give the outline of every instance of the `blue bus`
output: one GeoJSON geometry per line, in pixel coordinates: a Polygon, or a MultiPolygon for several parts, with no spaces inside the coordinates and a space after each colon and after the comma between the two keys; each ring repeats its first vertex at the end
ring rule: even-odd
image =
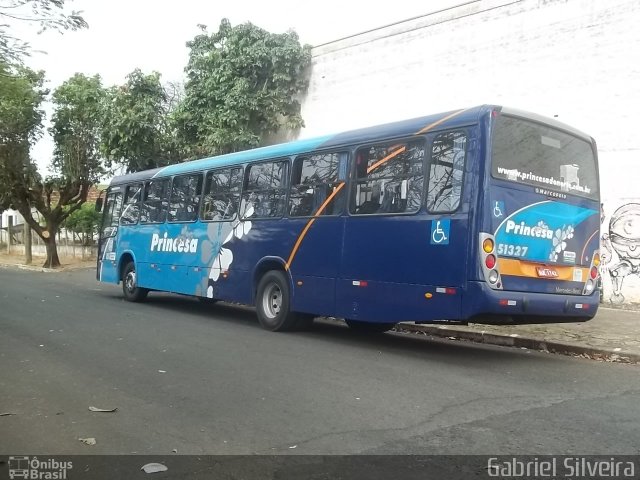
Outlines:
{"type": "Polygon", "coordinates": [[[489,104],[331,135],[196,160],[114,178],[99,208],[103,211],[96,276],[100,282],[121,283],[126,300],[143,301],[151,290],[195,296],[206,302],[223,301],[254,305],[261,325],[271,331],[297,329],[319,315],[344,318],[350,327],[366,331],[386,331],[400,321],[511,324],[586,321],[595,315],[599,301],[598,283],[600,210],[597,152],[593,138],[565,124],[530,113],[489,104]]]}

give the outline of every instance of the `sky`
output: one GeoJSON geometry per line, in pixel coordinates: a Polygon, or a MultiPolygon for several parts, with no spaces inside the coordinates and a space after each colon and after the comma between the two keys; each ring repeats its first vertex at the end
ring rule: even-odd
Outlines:
{"type": "MultiPolygon", "coordinates": [[[[124,83],[127,74],[138,68],[147,73],[159,71],[163,81],[182,82],[188,53],[185,43],[199,33],[198,24],[206,25],[210,32],[216,32],[222,18],[228,18],[233,26],[248,21],[273,33],[283,33],[292,29],[299,35],[301,43],[316,46],[364,31],[468,2],[464,0],[396,0],[392,2],[350,2],[346,0],[324,0],[314,3],[297,0],[208,0],[182,0],[170,2],[166,0],[67,0],[68,9],[81,11],[89,26],[87,30],[59,33],[50,31],[37,35],[37,29],[18,25],[14,32],[30,43],[35,51],[26,63],[33,68],[45,70],[49,88],[53,89],[78,71],[87,75],[101,74],[104,86],[124,83]]],[[[42,171],[49,165],[53,145],[50,138],[46,135],[31,151],[42,171]]],[[[52,109],[48,105],[46,110],[50,119],[52,109]]]]}

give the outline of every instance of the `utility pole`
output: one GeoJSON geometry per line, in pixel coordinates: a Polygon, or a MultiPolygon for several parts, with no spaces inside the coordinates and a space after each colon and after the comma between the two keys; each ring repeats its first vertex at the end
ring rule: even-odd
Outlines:
{"type": "Polygon", "coordinates": [[[7,229],[8,234],[7,249],[7,253],[9,254],[11,253],[12,235],[13,220],[13,216],[9,215],[8,218],[8,231],[7,229]]]}
{"type": "Polygon", "coordinates": [[[32,234],[30,225],[28,224],[26,220],[23,220],[23,239],[25,250],[25,264],[30,265],[32,262],[32,234]]]}
{"type": "MultiPolygon", "coordinates": [[[[25,264],[30,265],[32,262],[32,234],[30,225],[27,223],[26,218],[23,218],[23,240],[25,252],[25,264]]],[[[25,160],[25,167],[24,172],[25,182],[27,190],[27,203],[29,211],[29,215],[31,215],[31,208],[30,201],[31,189],[30,180],[28,174],[28,156],[25,160]]]]}

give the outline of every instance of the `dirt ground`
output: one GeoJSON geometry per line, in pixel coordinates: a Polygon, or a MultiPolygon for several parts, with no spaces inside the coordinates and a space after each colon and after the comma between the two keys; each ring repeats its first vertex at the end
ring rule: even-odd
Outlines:
{"type": "MultiPolygon", "coordinates": [[[[88,268],[96,265],[96,259],[88,257],[84,259],[78,255],[77,257],[58,255],[63,268],[69,267],[74,268],[88,268]]],[[[8,254],[5,252],[0,252],[0,264],[11,265],[26,265],[24,255],[16,254],[8,254]]],[[[46,257],[34,255],[30,266],[37,267],[43,267],[46,257]]]]}

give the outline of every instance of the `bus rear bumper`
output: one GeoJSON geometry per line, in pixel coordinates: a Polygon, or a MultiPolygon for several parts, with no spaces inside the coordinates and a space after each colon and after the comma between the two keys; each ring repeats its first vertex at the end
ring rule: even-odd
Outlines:
{"type": "Polygon", "coordinates": [[[463,316],[469,322],[487,324],[530,324],[583,322],[593,318],[596,314],[599,304],[599,291],[595,291],[590,295],[569,295],[512,291],[494,290],[488,287],[486,282],[468,282],[468,290],[469,294],[462,306],[463,316]]]}

